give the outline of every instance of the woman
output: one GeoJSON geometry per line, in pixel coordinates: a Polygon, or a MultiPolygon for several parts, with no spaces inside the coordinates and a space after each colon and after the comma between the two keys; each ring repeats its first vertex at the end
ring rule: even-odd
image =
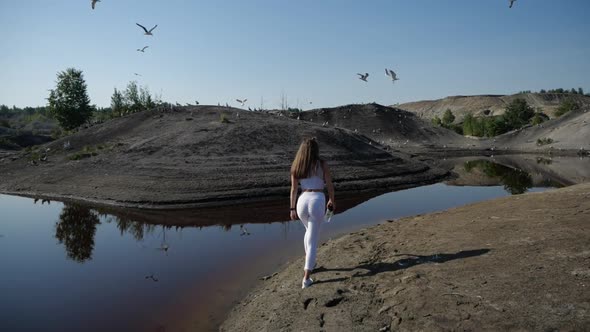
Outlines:
{"type": "Polygon", "coordinates": [[[305,256],[304,276],[302,282],[302,288],[308,288],[314,281],[309,277],[315,265],[317,247],[318,243],[321,224],[324,220],[325,208],[335,210],[334,190],[329,169],[327,163],[319,158],[319,149],[318,144],[315,138],[305,138],[301,144],[293,162],[291,169],[290,216],[291,220],[296,220],[298,215],[306,229],[304,240],[305,256]],[[324,186],[327,186],[329,198],[328,203],[325,204],[324,186]],[[302,193],[297,201],[297,195],[299,183],[301,183],[302,193]]]}

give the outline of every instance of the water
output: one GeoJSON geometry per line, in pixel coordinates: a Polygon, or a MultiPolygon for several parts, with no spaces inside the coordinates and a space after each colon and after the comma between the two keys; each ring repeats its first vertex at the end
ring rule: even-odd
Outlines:
{"type": "MultiPolygon", "coordinates": [[[[169,212],[126,210],[121,211],[56,202],[48,203],[21,197],[0,195],[0,329],[4,331],[27,331],[32,330],[55,331],[163,331],[215,329],[231,306],[253,286],[261,276],[267,275],[302,254],[303,226],[298,222],[288,222],[287,200],[216,209],[169,212]]],[[[460,177],[443,183],[372,196],[338,197],[338,212],[323,229],[322,241],[390,219],[436,211],[484,200],[530,191],[539,191],[588,180],[589,160],[563,159],[539,162],[524,156],[516,161],[466,158],[446,161],[453,164],[460,177]]]]}

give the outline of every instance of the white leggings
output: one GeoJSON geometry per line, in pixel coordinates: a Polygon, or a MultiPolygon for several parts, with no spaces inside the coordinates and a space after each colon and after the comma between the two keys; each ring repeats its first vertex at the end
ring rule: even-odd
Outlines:
{"type": "Polygon", "coordinates": [[[323,192],[303,192],[300,196],[297,203],[297,213],[306,230],[304,238],[304,246],[306,255],[304,269],[311,271],[314,267],[316,259],[316,253],[318,244],[321,225],[324,219],[325,209],[325,196],[323,192]]]}

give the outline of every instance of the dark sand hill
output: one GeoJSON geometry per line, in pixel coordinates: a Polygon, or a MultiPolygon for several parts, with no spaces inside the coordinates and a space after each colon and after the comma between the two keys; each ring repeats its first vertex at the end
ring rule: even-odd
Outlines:
{"type": "Polygon", "coordinates": [[[479,140],[466,138],[448,129],[434,126],[428,121],[420,118],[413,113],[397,108],[372,103],[370,104],[356,104],[330,108],[316,109],[298,113],[282,112],[287,116],[305,121],[321,124],[327,122],[327,127],[345,128],[354,133],[368,137],[381,145],[395,149],[420,148],[436,148],[451,147],[458,148],[479,147],[479,140]]]}
{"type": "Polygon", "coordinates": [[[73,198],[99,203],[150,208],[175,208],[276,197],[287,197],[288,192],[290,164],[302,137],[312,135],[317,137],[321,145],[321,155],[330,162],[338,191],[365,190],[391,188],[432,181],[443,176],[446,172],[411,159],[401,152],[392,154],[368,143],[368,139],[341,128],[323,127],[317,122],[299,121],[283,116],[262,112],[250,112],[238,109],[209,106],[198,106],[137,113],[83,129],[68,137],[40,146],[31,153],[24,152],[3,158],[0,162],[0,192],[61,198],[73,198]],[[46,161],[38,161],[33,165],[31,159],[38,160],[46,155],[46,161]],[[70,142],[70,150],[63,149],[66,142],[70,142]]]}
{"type": "Polygon", "coordinates": [[[450,108],[459,122],[468,113],[478,116],[503,114],[507,105],[514,100],[518,98],[526,100],[529,105],[535,109],[540,108],[543,112],[552,117],[560,104],[564,99],[571,98],[579,103],[582,107],[590,106],[590,97],[581,95],[569,94],[558,94],[522,93],[524,94],[504,95],[487,95],[465,96],[451,96],[436,100],[428,100],[405,103],[397,106],[402,109],[412,112],[423,118],[430,119],[436,116],[442,117],[445,111],[450,108]]]}

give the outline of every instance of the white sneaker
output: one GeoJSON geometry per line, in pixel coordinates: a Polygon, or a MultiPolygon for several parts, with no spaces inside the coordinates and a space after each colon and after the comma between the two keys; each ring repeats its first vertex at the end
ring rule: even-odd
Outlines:
{"type": "Polygon", "coordinates": [[[314,280],[310,278],[306,280],[303,280],[302,283],[302,289],[304,289],[312,285],[313,281],[314,280]]]}

